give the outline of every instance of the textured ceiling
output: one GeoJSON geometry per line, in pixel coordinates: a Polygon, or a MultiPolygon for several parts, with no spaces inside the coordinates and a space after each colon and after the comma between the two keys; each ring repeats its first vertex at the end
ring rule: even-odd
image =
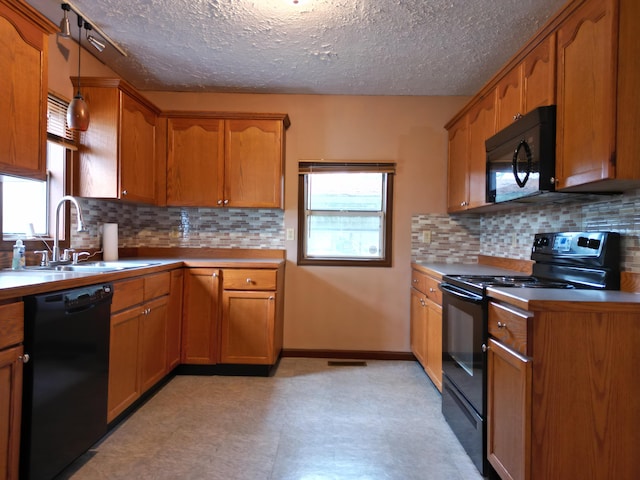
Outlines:
{"type": "MultiPolygon", "coordinates": [[[[74,5],[128,53],[126,59],[110,47],[95,56],[140,90],[318,94],[383,95],[471,95],[481,87],[566,0],[297,0],[236,0],[70,0],[74,5]]],[[[56,0],[26,0],[57,24],[62,17],[61,2],[56,0]]],[[[77,39],[76,16],[71,14],[72,31],[77,39]]]]}

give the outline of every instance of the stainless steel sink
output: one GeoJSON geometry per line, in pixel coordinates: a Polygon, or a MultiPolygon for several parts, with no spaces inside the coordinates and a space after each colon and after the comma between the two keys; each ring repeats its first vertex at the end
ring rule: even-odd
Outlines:
{"type": "Polygon", "coordinates": [[[14,270],[17,272],[46,273],[62,273],[66,272],[89,273],[103,273],[151,266],[159,264],[156,262],[138,262],[137,261],[117,261],[103,262],[105,261],[49,266],[28,266],[22,270],[14,270]]]}
{"type": "Polygon", "coordinates": [[[68,265],[60,265],[53,267],[49,267],[61,272],[66,272],[70,271],[75,272],[98,273],[123,270],[135,268],[140,268],[155,265],[158,263],[146,262],[114,261],[108,262],[100,261],[100,262],[83,263],[68,265]]]}

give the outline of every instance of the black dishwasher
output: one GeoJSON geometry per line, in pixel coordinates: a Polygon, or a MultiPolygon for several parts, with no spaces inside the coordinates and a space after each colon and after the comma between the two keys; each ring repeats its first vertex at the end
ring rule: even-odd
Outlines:
{"type": "Polygon", "coordinates": [[[20,479],[25,480],[50,480],[89,448],[106,433],[110,326],[110,309],[113,292],[112,284],[108,283],[25,297],[25,350],[32,359],[24,365],[23,406],[21,440],[20,479]]]}

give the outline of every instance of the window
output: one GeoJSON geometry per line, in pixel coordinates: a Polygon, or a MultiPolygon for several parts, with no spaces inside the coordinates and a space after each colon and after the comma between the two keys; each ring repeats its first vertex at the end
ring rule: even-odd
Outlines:
{"type": "Polygon", "coordinates": [[[393,180],[395,172],[395,163],[337,163],[301,162],[299,166],[299,222],[298,265],[356,266],[391,266],[393,180]]]}
{"type": "Polygon", "coordinates": [[[0,197],[2,204],[2,239],[10,245],[17,238],[29,238],[33,233],[41,237],[49,237],[53,235],[52,226],[52,220],[57,200],[65,194],[67,182],[66,177],[67,165],[70,160],[70,150],[76,149],[73,132],[67,129],[65,124],[66,110],[67,103],[49,94],[48,105],[48,120],[47,125],[48,137],[46,154],[47,170],[47,177],[45,181],[23,177],[0,175],[0,197]]]}

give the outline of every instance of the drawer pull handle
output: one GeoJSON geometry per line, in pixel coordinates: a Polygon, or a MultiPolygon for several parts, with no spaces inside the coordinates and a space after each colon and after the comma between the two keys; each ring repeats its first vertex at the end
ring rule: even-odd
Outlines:
{"type": "Polygon", "coordinates": [[[19,356],[18,359],[20,361],[25,364],[29,362],[30,360],[30,355],[26,353],[24,354],[19,356]]]}
{"type": "Polygon", "coordinates": [[[507,327],[506,323],[503,323],[499,321],[497,323],[497,327],[501,329],[507,327]]]}

